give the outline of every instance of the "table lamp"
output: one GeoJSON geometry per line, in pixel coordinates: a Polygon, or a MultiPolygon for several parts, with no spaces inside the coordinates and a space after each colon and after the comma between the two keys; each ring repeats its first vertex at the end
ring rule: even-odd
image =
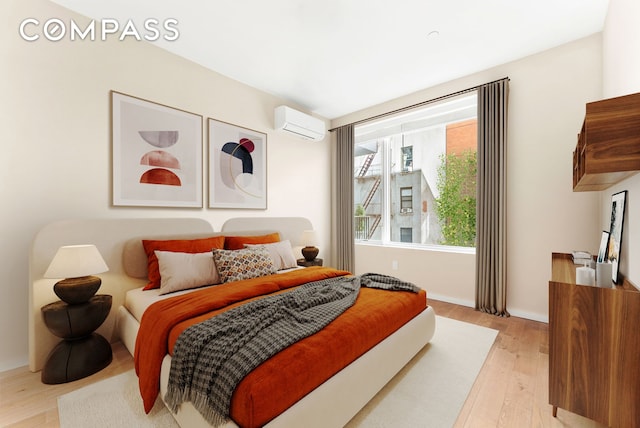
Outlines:
{"type": "Polygon", "coordinates": [[[79,245],[63,246],[59,248],[55,255],[44,276],[46,278],[66,278],[57,282],[53,287],[56,295],[63,301],[69,304],[78,304],[86,302],[96,293],[101,284],[101,278],[92,275],[108,271],[108,267],[95,245],[88,245],[79,245]]]}
{"type": "Polygon", "coordinates": [[[317,236],[314,230],[304,230],[302,237],[302,242],[304,246],[301,251],[303,256],[307,262],[313,261],[319,253],[319,249],[315,245],[317,241],[317,236]]]}

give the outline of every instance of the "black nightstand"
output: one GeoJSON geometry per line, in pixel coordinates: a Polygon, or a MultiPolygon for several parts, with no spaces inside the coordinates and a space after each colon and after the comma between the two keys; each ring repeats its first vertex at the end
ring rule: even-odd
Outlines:
{"type": "Polygon", "coordinates": [[[322,266],[323,264],[323,259],[317,258],[311,261],[307,261],[306,259],[302,258],[298,259],[297,260],[297,265],[300,266],[306,267],[315,266],[322,266]]]}
{"type": "Polygon", "coordinates": [[[106,319],[110,311],[112,303],[112,295],[94,295],[87,303],[70,304],[60,301],[43,306],[41,310],[45,324],[52,333],[64,339],[49,354],[41,376],[42,382],[46,384],[60,384],[80,379],[97,372],[109,365],[112,360],[112,350],[108,341],[102,336],[94,332],[106,319]]]}

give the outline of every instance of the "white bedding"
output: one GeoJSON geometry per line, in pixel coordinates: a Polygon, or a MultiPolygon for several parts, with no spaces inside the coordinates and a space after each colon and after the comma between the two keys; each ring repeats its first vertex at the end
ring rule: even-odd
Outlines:
{"type": "MultiPolygon", "coordinates": [[[[217,285],[212,285],[194,289],[184,290],[162,295],[160,293],[160,289],[143,290],[143,287],[133,289],[126,292],[124,306],[139,323],[145,311],[151,304],[169,298],[205,288],[214,287],[217,285]]],[[[294,268],[281,270],[275,273],[282,273],[297,269],[301,269],[301,267],[296,267],[294,268]]]]}
{"type": "MultiPolygon", "coordinates": [[[[160,289],[143,290],[143,287],[138,288],[127,291],[125,298],[124,305],[125,307],[136,320],[140,321],[145,310],[152,304],[159,301],[179,295],[188,293],[195,290],[184,290],[168,294],[160,295],[160,289]]],[[[213,285],[202,288],[213,287],[213,285]]]]}

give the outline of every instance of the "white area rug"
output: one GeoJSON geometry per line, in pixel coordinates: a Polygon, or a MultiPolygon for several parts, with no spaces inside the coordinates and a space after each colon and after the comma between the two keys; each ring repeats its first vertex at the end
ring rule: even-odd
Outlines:
{"type": "Polygon", "coordinates": [[[172,428],[178,425],[159,397],[149,415],[145,414],[142,401],[138,387],[138,379],[133,369],[121,374],[58,397],[58,404],[60,428],[152,428],[172,428]]]}
{"type": "MultiPolygon", "coordinates": [[[[430,344],[414,357],[407,366],[350,421],[347,427],[352,428],[447,428],[453,425],[497,335],[498,331],[442,317],[437,317],[435,334],[430,344]]],[[[177,427],[175,421],[159,399],[149,416],[144,414],[135,374],[133,370],[58,397],[60,424],[61,428],[177,427]]]]}
{"type": "Polygon", "coordinates": [[[449,428],[453,426],[471,388],[499,331],[439,316],[436,320],[436,327],[433,339],[347,424],[347,428],[449,428]]]}

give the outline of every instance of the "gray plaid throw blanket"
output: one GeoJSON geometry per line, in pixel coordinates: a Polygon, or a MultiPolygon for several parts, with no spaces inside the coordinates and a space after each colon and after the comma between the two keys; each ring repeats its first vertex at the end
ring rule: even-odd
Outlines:
{"type": "Polygon", "coordinates": [[[209,423],[218,426],[228,422],[231,397],[238,383],[250,372],[264,361],[290,345],[317,332],[354,304],[361,286],[391,290],[418,292],[419,288],[414,285],[389,276],[378,274],[365,274],[360,276],[333,278],[307,283],[292,291],[252,301],[188,328],[181,334],[175,344],[170,373],[168,391],[164,399],[175,413],[183,402],[190,401],[209,423]]]}

